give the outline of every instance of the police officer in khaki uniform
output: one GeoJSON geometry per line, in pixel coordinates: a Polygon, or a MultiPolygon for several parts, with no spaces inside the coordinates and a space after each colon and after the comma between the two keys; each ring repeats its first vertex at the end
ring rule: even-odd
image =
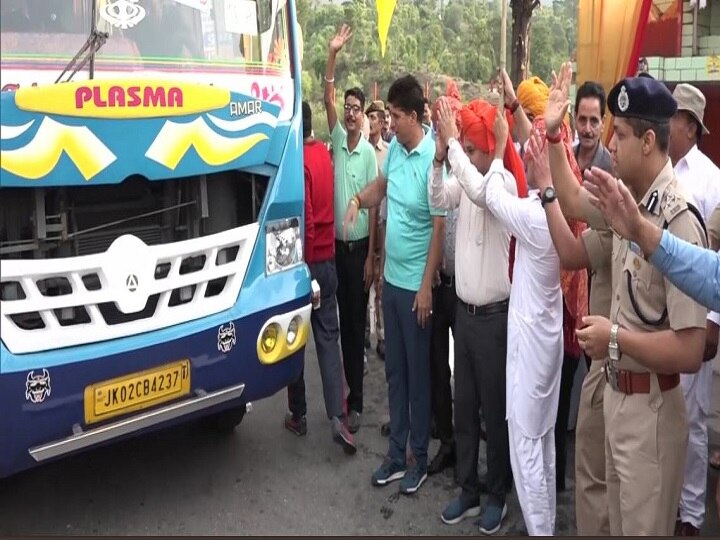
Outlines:
{"type": "MultiPolygon", "coordinates": [[[[611,534],[616,535],[672,535],[680,496],[688,437],[688,426],[679,373],[698,371],[703,356],[707,310],[684,295],[647,262],[644,255],[634,243],[615,237],[612,256],[612,299],[610,320],[591,316],[586,319],[587,327],[577,332],[580,343],[592,358],[608,351],[610,359],[605,366],[604,414],[606,431],[606,473],[611,534]]],[[[668,154],[669,122],[677,107],[674,98],[661,82],[644,77],[622,79],[608,94],[609,107],[614,116],[614,135],[609,148],[616,161],[616,172],[637,196],[642,215],[677,236],[694,244],[707,246],[701,218],[689,208],[678,186],[668,154]]],[[[604,221],[599,211],[590,205],[587,191],[581,191],[589,224],[600,229],[604,221]]],[[[594,168],[587,176],[588,180],[607,173],[594,168]]]]}
{"type": "MultiPolygon", "coordinates": [[[[706,311],[668,283],[644,258],[635,245],[615,236],[611,255],[612,281],[611,318],[590,316],[585,319],[586,327],[578,332],[579,340],[589,357],[596,358],[610,357],[603,369],[607,382],[603,398],[608,509],[611,533],[615,535],[669,535],[673,533],[683,476],[688,430],[684,399],[679,382],[679,372],[696,372],[702,360],[706,311]]],[[[614,136],[609,147],[614,159],[617,173],[636,193],[643,215],[684,239],[697,244],[706,245],[701,223],[688,207],[679,190],[668,155],[669,121],[678,106],[664,84],[649,78],[628,78],[617,84],[609,94],[609,107],[614,116],[614,136]]],[[[574,186],[560,197],[566,216],[583,219],[595,230],[608,229],[601,214],[590,202],[589,194],[582,187],[574,186]]],[[[593,168],[585,177],[607,174],[593,168]]],[[[600,251],[589,247],[588,257],[600,256],[600,251]]],[[[570,68],[566,64],[561,73],[561,80],[568,74],[570,68]]]]}

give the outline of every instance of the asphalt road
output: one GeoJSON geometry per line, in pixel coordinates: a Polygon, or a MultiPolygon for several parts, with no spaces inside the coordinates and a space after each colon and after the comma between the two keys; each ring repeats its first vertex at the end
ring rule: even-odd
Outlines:
{"type": "MultiPolygon", "coordinates": [[[[415,496],[401,496],[396,482],[382,489],[370,486],[370,475],[384,457],[388,442],[378,431],[386,413],[386,395],[383,364],[371,354],[366,382],[366,410],[357,436],[358,454],[349,458],[332,440],[324,410],[317,364],[311,347],[308,357],[306,373],[308,400],[308,435],[300,438],[282,429],[286,401],[284,392],[256,404],[233,435],[222,437],[207,433],[196,424],[168,430],[76,456],[0,481],[0,535],[218,535],[361,534],[396,535],[400,534],[461,535],[478,534],[472,519],[451,527],[441,523],[439,513],[456,492],[450,471],[429,479],[415,496]]],[[[558,497],[557,534],[574,534],[573,481],[568,481],[568,491],[558,497]]],[[[500,534],[520,535],[526,533],[516,499],[511,495],[508,516],[500,534]]],[[[719,533],[716,519],[704,534],[719,533]]],[[[438,445],[432,441],[431,456],[438,445]]]]}

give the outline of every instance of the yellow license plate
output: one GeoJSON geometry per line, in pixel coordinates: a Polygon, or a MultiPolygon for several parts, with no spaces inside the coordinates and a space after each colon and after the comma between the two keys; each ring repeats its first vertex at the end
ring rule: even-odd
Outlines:
{"type": "Polygon", "coordinates": [[[148,408],[158,404],[179,398],[190,393],[190,360],[183,360],[153,369],[86,386],[84,394],[85,423],[92,423],[106,420],[113,417],[148,408]]]}

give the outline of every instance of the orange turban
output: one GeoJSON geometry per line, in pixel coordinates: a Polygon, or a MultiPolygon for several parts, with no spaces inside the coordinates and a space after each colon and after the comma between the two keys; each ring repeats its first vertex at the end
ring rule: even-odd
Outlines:
{"type": "MultiPolygon", "coordinates": [[[[466,105],[460,112],[459,118],[462,129],[462,137],[470,140],[482,152],[491,154],[495,152],[496,143],[493,131],[493,127],[497,111],[497,107],[484,100],[476,99],[466,105]]],[[[526,197],[528,192],[524,165],[518,153],[510,136],[512,130],[513,122],[511,113],[506,109],[505,111],[509,126],[507,142],[503,159],[504,167],[513,174],[516,181],[518,197],[526,197]]],[[[515,255],[515,238],[511,237],[509,249],[509,277],[512,282],[515,255]]]]}
{"type": "MultiPolygon", "coordinates": [[[[582,317],[588,314],[588,277],[586,269],[573,271],[561,270],[561,287],[564,298],[564,336],[566,352],[572,352],[573,356],[579,356],[581,352],[575,334],[574,329],[582,327],[582,317]]],[[[562,140],[566,156],[571,169],[578,183],[582,184],[582,175],[574,155],[571,136],[567,126],[564,122],[561,126],[562,140]]],[[[573,234],[576,238],[581,236],[586,227],[584,222],[568,219],[568,223],[573,234]]],[[[540,117],[534,120],[533,127],[544,139],[546,131],[544,118],[540,117]]]]}
{"type": "MultiPolygon", "coordinates": [[[[496,145],[493,129],[497,108],[481,98],[472,101],[462,108],[459,115],[463,139],[469,139],[480,151],[490,154],[494,154],[496,145]]],[[[527,185],[524,166],[508,132],[508,137],[503,160],[505,168],[513,174],[517,183],[518,194],[521,198],[527,196],[527,185]]],[[[512,117],[507,109],[506,114],[510,128],[509,133],[512,129],[512,117]]]]}
{"type": "MultiPolygon", "coordinates": [[[[462,108],[461,96],[457,85],[453,79],[448,78],[446,86],[445,96],[450,105],[451,109],[456,116],[456,122],[459,128],[459,113],[462,108]]],[[[440,102],[439,98],[433,104],[431,109],[433,121],[436,121],[440,102]]]]}
{"type": "Polygon", "coordinates": [[[517,89],[517,98],[521,106],[535,117],[543,116],[548,100],[550,91],[548,86],[538,77],[532,77],[521,82],[517,89]]]}

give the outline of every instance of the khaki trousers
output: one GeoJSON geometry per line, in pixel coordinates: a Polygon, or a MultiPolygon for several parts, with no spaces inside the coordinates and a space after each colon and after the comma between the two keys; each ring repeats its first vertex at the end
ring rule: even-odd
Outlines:
{"type": "Polygon", "coordinates": [[[611,534],[628,536],[643,535],[659,536],[664,535],[673,535],[682,485],[688,440],[688,427],[684,397],[681,385],[661,394],[658,386],[657,377],[652,376],[650,393],[626,395],[615,391],[607,384],[604,393],[604,414],[606,430],[606,473],[611,534]]]}
{"type": "Polygon", "coordinates": [[[603,412],[603,395],[606,383],[601,361],[593,361],[582,385],[577,419],[575,445],[575,485],[577,533],[581,536],[606,536],[610,534],[607,491],[605,473],[605,426],[603,412]]]}

